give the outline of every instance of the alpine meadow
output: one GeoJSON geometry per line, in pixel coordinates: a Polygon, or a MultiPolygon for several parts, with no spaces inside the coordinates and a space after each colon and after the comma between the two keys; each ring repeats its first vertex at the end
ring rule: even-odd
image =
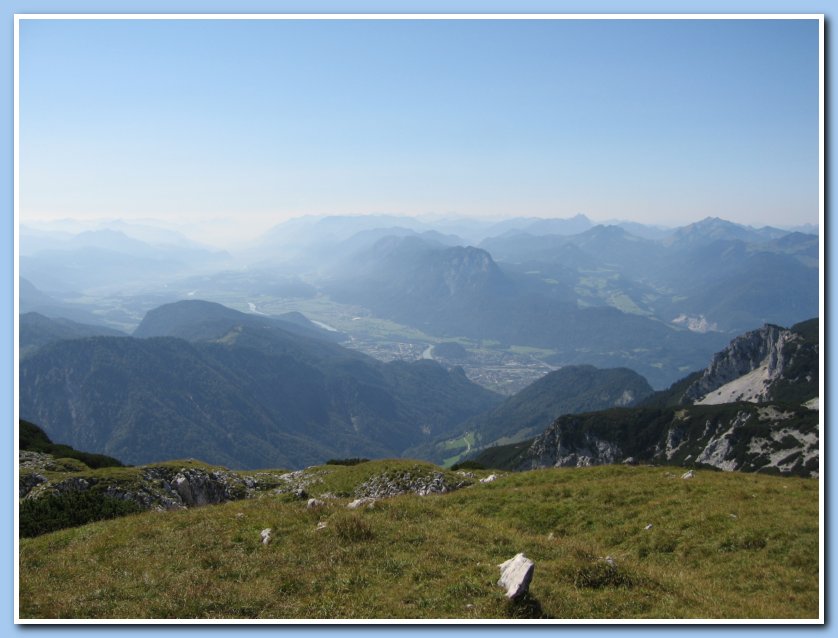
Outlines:
{"type": "Polygon", "coordinates": [[[346,621],[547,624],[641,621],[824,625],[824,398],[823,16],[443,16],[276,16],[16,16],[19,138],[16,230],[15,482],[16,622],[340,623],[346,621]]]}

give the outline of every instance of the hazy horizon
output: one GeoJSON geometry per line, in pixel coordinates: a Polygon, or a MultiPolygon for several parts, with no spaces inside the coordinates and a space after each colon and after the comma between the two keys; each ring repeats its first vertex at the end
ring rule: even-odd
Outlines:
{"type": "MultiPolygon", "coordinates": [[[[118,217],[78,218],[68,217],[49,219],[21,220],[20,226],[39,231],[77,233],[122,225],[139,227],[146,226],[177,232],[196,242],[219,248],[239,247],[258,240],[267,232],[287,222],[306,219],[348,218],[363,217],[389,217],[411,219],[433,226],[434,223],[463,221],[489,225],[524,217],[515,215],[488,217],[445,215],[398,215],[382,212],[354,215],[299,215],[253,227],[241,227],[231,218],[216,218],[202,221],[198,225],[186,221],[144,217],[128,218],[118,217]]],[[[671,230],[699,222],[704,219],[717,217],[733,223],[739,223],[719,216],[711,215],[676,225],[656,224],[646,224],[629,219],[594,219],[582,212],[565,217],[526,216],[530,219],[555,220],[568,220],[578,216],[584,216],[595,225],[610,225],[622,223],[636,223],[663,230],[671,230]]],[[[800,224],[775,226],[783,230],[812,227],[820,233],[819,224],[800,224]]],[[[757,229],[772,226],[768,224],[755,225],[740,224],[747,227],[757,229]]],[[[381,228],[386,228],[388,224],[382,224],[381,228]]]]}
{"type": "Polygon", "coordinates": [[[20,224],[33,224],[45,219],[154,218],[178,226],[212,225],[217,236],[245,239],[292,217],[371,214],[499,219],[512,217],[569,218],[581,212],[596,222],[618,219],[674,227],[717,216],[742,225],[790,227],[819,223],[818,20],[427,20],[245,20],[21,20],[20,27],[20,224]]]}

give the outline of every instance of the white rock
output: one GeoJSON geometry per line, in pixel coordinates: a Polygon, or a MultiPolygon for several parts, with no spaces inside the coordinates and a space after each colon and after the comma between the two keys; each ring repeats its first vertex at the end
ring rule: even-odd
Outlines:
{"type": "Polygon", "coordinates": [[[266,545],[270,543],[272,538],[271,533],[272,535],[272,528],[266,528],[261,531],[260,536],[262,544],[266,545]]]}
{"type": "Polygon", "coordinates": [[[375,499],[367,497],[362,497],[364,498],[359,498],[351,502],[347,505],[347,508],[353,510],[365,506],[369,508],[374,507],[375,499]]]}
{"type": "Polygon", "coordinates": [[[316,530],[321,530],[326,528],[327,526],[328,525],[324,522],[319,522],[316,527],[316,530]]]}
{"type": "Polygon", "coordinates": [[[494,481],[498,478],[495,474],[492,474],[482,479],[480,479],[481,484],[482,483],[489,483],[494,481]]]}
{"type": "Polygon", "coordinates": [[[313,509],[321,507],[325,504],[324,502],[315,498],[310,498],[307,502],[306,509],[313,509]]]}
{"type": "Polygon", "coordinates": [[[651,528],[654,526],[650,523],[651,524],[647,524],[644,529],[647,530],[653,529],[651,528]]]}
{"type": "Polygon", "coordinates": [[[680,477],[683,479],[690,479],[694,478],[694,471],[690,470],[686,472],[680,477]]]}
{"type": "Polygon", "coordinates": [[[530,583],[533,575],[534,567],[534,563],[521,552],[514,557],[499,565],[501,576],[497,584],[506,589],[506,597],[512,599],[518,597],[527,592],[530,583]]]}

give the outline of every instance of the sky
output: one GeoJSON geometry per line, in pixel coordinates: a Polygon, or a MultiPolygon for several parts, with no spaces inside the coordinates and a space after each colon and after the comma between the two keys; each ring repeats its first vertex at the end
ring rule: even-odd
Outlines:
{"type": "Polygon", "coordinates": [[[569,217],[581,212],[595,220],[620,219],[675,226],[713,215],[752,226],[818,224],[818,21],[814,20],[385,20],[244,20],[22,20],[20,26],[20,223],[62,218],[154,218],[187,224],[204,223],[255,233],[286,219],[302,215],[386,213],[412,215],[569,217]]]}

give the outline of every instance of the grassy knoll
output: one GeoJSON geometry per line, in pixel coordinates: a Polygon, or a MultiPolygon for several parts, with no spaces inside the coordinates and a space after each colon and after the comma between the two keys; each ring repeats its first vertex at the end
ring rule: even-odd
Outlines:
{"type": "Polygon", "coordinates": [[[676,468],[611,466],[580,469],[554,469],[504,475],[497,480],[442,495],[404,495],[377,501],[372,509],[347,510],[355,485],[385,470],[394,473],[427,465],[408,461],[375,461],[351,466],[323,466],[306,471],[317,474],[306,488],[310,496],[332,492],[322,509],[306,509],[306,502],[266,494],[259,498],[174,512],[147,512],[47,534],[20,542],[20,613],[22,618],[816,618],[818,614],[818,484],[817,480],[703,471],[684,481],[676,468]],[[528,598],[510,604],[497,584],[499,563],[522,551],[537,564],[528,598]],[[274,542],[262,546],[258,533],[272,527],[274,542]],[[613,567],[601,559],[611,556],[613,567]]]}

